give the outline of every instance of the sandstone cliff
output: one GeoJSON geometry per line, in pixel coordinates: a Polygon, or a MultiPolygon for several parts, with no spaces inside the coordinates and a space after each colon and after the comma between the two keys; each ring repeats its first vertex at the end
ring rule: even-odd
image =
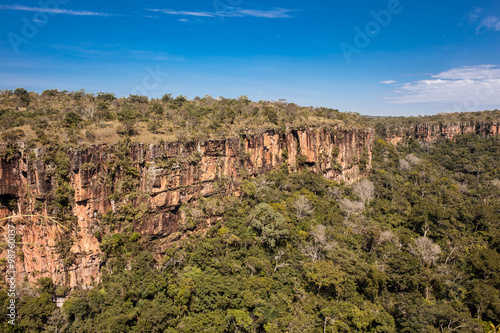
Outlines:
{"type": "Polygon", "coordinates": [[[483,136],[498,135],[500,134],[500,123],[496,122],[483,123],[459,122],[454,123],[425,123],[404,127],[394,128],[386,132],[385,138],[387,142],[394,144],[400,143],[408,138],[413,138],[425,142],[433,142],[439,139],[452,139],[458,135],[461,135],[473,133],[483,136]]]}
{"type": "MultiPolygon", "coordinates": [[[[242,177],[254,176],[287,163],[291,172],[304,167],[329,179],[350,183],[357,180],[370,169],[374,130],[305,128],[278,133],[270,131],[257,135],[202,142],[143,144],[129,142],[113,146],[95,145],[85,149],[74,149],[64,152],[68,170],[66,182],[60,182],[58,167],[50,156],[50,149],[22,149],[12,156],[0,160],[0,218],[15,214],[60,216],[59,223],[37,217],[12,218],[11,223],[16,224],[19,235],[17,269],[19,273],[18,283],[24,279],[32,282],[42,277],[51,277],[57,285],[88,287],[99,280],[102,255],[100,248],[100,232],[118,232],[124,225],[111,225],[105,221],[114,214],[130,222],[135,232],[146,234],[162,246],[168,241],[168,236],[177,232],[183,220],[179,208],[182,204],[219,193],[238,193],[242,177]],[[64,193],[69,193],[68,214],[64,215],[55,201],[64,201],[64,193]]],[[[5,220],[0,223],[2,235],[6,235],[5,220]]]]}

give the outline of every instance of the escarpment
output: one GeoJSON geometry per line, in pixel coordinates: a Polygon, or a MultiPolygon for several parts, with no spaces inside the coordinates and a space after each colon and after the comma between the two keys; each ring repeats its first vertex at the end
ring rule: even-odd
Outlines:
{"type": "MultiPolygon", "coordinates": [[[[362,178],[371,169],[372,149],[374,131],[370,129],[345,129],[334,127],[329,129],[321,128],[289,129],[283,133],[269,131],[254,135],[200,142],[143,144],[124,141],[116,145],[93,145],[85,149],[53,150],[49,148],[37,149],[21,149],[0,160],[0,218],[13,215],[24,216],[10,219],[10,223],[16,225],[18,234],[16,267],[20,282],[24,280],[33,282],[42,277],[51,277],[56,285],[89,287],[100,279],[102,260],[101,235],[128,229],[148,236],[152,243],[152,251],[158,252],[165,248],[174,236],[185,230],[186,219],[180,209],[181,205],[217,194],[239,194],[241,180],[285,165],[291,173],[306,168],[329,179],[350,183],[362,178]],[[54,216],[56,221],[39,216],[54,216]]],[[[3,220],[0,225],[5,232],[7,220],[3,220]]]]}
{"type": "Polygon", "coordinates": [[[438,123],[423,123],[412,125],[408,127],[403,127],[393,128],[385,132],[385,137],[386,141],[395,144],[402,143],[405,139],[410,138],[425,142],[434,142],[440,139],[452,139],[459,135],[472,134],[476,134],[480,136],[500,135],[500,123],[496,121],[478,123],[468,122],[438,123]]]}

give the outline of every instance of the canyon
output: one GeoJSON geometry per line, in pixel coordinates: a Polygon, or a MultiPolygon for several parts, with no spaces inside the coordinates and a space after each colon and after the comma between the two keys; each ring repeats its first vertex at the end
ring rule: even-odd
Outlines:
{"type": "Polygon", "coordinates": [[[101,234],[122,232],[126,224],[108,225],[106,219],[114,215],[130,222],[134,231],[147,236],[151,241],[151,251],[158,255],[185,229],[186,217],[180,206],[216,195],[240,195],[240,184],[242,180],[285,165],[291,173],[307,169],[334,181],[352,183],[366,176],[371,168],[372,149],[375,133],[373,129],[346,129],[336,126],[332,128],[314,128],[288,129],[284,132],[266,131],[260,134],[200,142],[175,142],[151,144],[134,143],[126,140],[116,145],[92,145],[86,148],[73,148],[65,151],[68,167],[67,184],[58,178],[60,166],[56,165],[49,148],[19,149],[12,157],[0,159],[0,218],[16,215],[1,222],[4,235],[8,223],[16,225],[18,235],[16,269],[18,273],[18,283],[22,281],[34,282],[43,277],[50,277],[56,285],[87,288],[99,281],[102,263],[101,234]],[[59,211],[54,203],[58,195],[69,186],[71,214],[52,220],[42,216],[58,216],[59,211]],[[62,244],[67,244],[66,252],[61,250],[62,244]]]}
{"type": "MultiPolygon", "coordinates": [[[[6,235],[7,224],[15,225],[18,236],[16,245],[18,281],[35,282],[42,277],[50,277],[57,286],[90,288],[100,280],[104,254],[100,246],[102,235],[132,230],[146,237],[151,245],[151,250],[157,257],[176,240],[193,230],[185,227],[188,219],[184,210],[179,209],[184,205],[217,195],[241,195],[240,186],[242,181],[274,169],[286,167],[290,173],[307,169],[330,180],[350,184],[366,177],[370,173],[375,131],[370,128],[347,128],[340,126],[289,128],[281,132],[270,130],[257,134],[217,140],[144,144],[124,140],[116,145],[101,144],[64,150],[67,161],[67,181],[62,183],[50,148],[18,149],[14,155],[0,159],[0,218],[15,216],[1,221],[2,235],[6,235]],[[54,204],[58,194],[65,185],[71,196],[68,206],[70,211],[66,218],[50,219],[43,216],[62,216],[54,204]],[[114,218],[129,222],[113,224],[108,223],[114,218]],[[61,250],[62,244],[66,244],[66,251],[61,250]]],[[[392,144],[400,144],[410,137],[426,143],[470,133],[486,136],[499,134],[499,124],[495,122],[486,124],[456,123],[439,124],[424,123],[409,127],[402,127],[386,132],[385,141],[392,144]]],[[[208,228],[217,218],[213,216],[194,229],[208,228]]],[[[0,255],[5,258],[6,250],[0,255]]]]}

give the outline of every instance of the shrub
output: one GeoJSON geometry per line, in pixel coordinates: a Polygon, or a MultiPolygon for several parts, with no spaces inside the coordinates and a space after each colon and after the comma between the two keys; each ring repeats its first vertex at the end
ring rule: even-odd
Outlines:
{"type": "Polygon", "coordinates": [[[25,134],[23,130],[19,129],[15,129],[6,132],[2,134],[2,138],[5,142],[10,143],[15,143],[25,137],[25,134]]]}
{"type": "Polygon", "coordinates": [[[44,90],[41,95],[43,96],[52,97],[57,96],[59,92],[58,89],[47,89],[49,90],[44,90]]]}
{"type": "Polygon", "coordinates": [[[29,105],[31,100],[29,94],[27,90],[23,88],[17,88],[14,90],[14,94],[19,98],[21,105],[22,106],[27,106],[29,105]]]}
{"type": "Polygon", "coordinates": [[[148,103],[149,100],[147,96],[138,95],[134,95],[130,94],[128,98],[129,101],[133,103],[148,103]]]}
{"type": "Polygon", "coordinates": [[[120,135],[129,136],[133,136],[138,134],[138,132],[136,128],[136,121],[134,120],[126,120],[124,121],[123,121],[121,126],[118,128],[116,132],[120,135]]]}
{"type": "Polygon", "coordinates": [[[168,102],[172,100],[172,94],[165,94],[163,95],[161,100],[164,102],[168,102]]]}
{"type": "Polygon", "coordinates": [[[298,155],[296,160],[297,162],[297,166],[301,167],[304,166],[307,160],[307,156],[303,155],[298,155]]]}
{"type": "Polygon", "coordinates": [[[79,125],[83,120],[82,117],[74,112],[68,112],[65,116],[64,121],[64,125],[67,127],[75,127],[79,125]]]}
{"type": "Polygon", "coordinates": [[[152,120],[150,122],[149,120],[147,127],[149,132],[150,131],[152,133],[157,134],[159,129],[161,128],[161,124],[158,121],[152,120]]]}
{"type": "Polygon", "coordinates": [[[86,138],[91,142],[95,142],[96,138],[96,136],[95,132],[91,130],[87,130],[85,134],[86,138]]]}
{"type": "Polygon", "coordinates": [[[97,100],[101,100],[106,102],[110,102],[116,99],[115,95],[113,93],[99,92],[98,92],[97,96],[97,100]]]}
{"type": "Polygon", "coordinates": [[[136,105],[129,103],[125,103],[127,104],[124,104],[121,110],[118,114],[118,119],[121,121],[129,120],[133,120],[138,118],[141,116],[137,109],[136,105]]]}
{"type": "Polygon", "coordinates": [[[164,113],[164,109],[162,105],[158,103],[154,103],[151,108],[151,112],[152,112],[158,115],[163,115],[164,113]]]}

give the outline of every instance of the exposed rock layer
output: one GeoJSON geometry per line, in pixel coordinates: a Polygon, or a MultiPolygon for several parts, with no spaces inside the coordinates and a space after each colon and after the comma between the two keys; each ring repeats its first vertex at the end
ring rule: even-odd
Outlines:
{"type": "MultiPolygon", "coordinates": [[[[18,282],[26,278],[32,282],[41,277],[50,276],[57,285],[76,286],[89,286],[100,278],[101,253],[97,231],[110,229],[103,222],[105,215],[118,211],[125,205],[132,207],[137,214],[131,218],[135,230],[163,243],[178,230],[181,217],[179,206],[203,196],[211,196],[219,192],[238,194],[240,182],[243,176],[254,176],[287,163],[290,171],[307,168],[329,179],[351,183],[362,177],[371,167],[372,144],[374,136],[373,130],[356,130],[307,128],[300,130],[289,130],[284,134],[271,131],[257,135],[203,142],[143,144],[131,143],[118,146],[95,145],[85,149],[74,149],[67,152],[69,159],[69,184],[72,190],[71,212],[75,221],[57,223],[37,217],[12,218],[10,223],[16,225],[20,240],[17,250],[20,255],[17,260],[18,282]],[[71,251],[76,259],[69,264],[63,260],[60,249],[60,241],[72,239],[71,251]],[[70,226],[70,231],[65,230],[63,225],[70,226]]],[[[0,160],[0,218],[16,214],[34,214],[55,216],[58,212],[53,203],[58,187],[57,165],[47,157],[49,153],[46,149],[21,150],[13,157],[0,160]]],[[[6,220],[0,223],[2,235],[6,235],[6,220]]],[[[118,225],[114,231],[120,231],[118,225]]]]}
{"type": "Polygon", "coordinates": [[[470,122],[459,122],[457,123],[424,123],[412,126],[394,129],[386,133],[386,141],[395,144],[400,143],[407,138],[412,138],[426,142],[433,142],[439,139],[452,139],[459,135],[462,135],[474,133],[481,136],[500,135],[500,123],[496,122],[474,124],[470,122]]]}

